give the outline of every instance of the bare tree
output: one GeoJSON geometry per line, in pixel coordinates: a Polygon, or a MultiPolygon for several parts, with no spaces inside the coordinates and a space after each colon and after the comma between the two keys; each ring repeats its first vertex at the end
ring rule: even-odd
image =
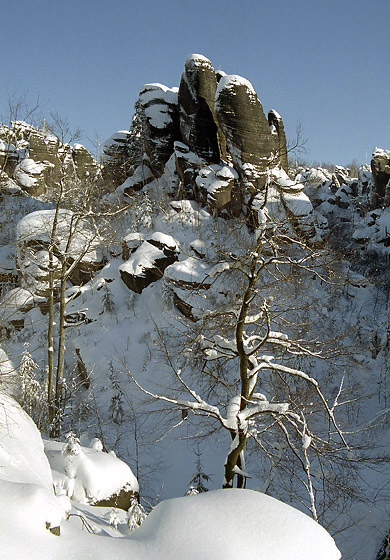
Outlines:
{"type": "Polygon", "coordinates": [[[248,475],[245,462],[245,452],[248,440],[256,441],[263,452],[263,440],[275,430],[279,431],[279,438],[287,441],[292,452],[298,454],[305,479],[304,484],[310,499],[309,510],[317,518],[309,455],[311,451],[321,453],[327,448],[347,449],[345,438],[335,418],[335,411],[339,403],[338,398],[329,404],[312,372],[308,373],[288,361],[303,356],[321,359],[320,345],[311,349],[300,337],[292,318],[297,312],[292,293],[287,303],[289,322],[282,315],[280,302],[274,303],[270,294],[277,294],[280,283],[290,282],[296,270],[327,281],[323,274],[323,256],[320,250],[294,235],[286,224],[269,222],[263,223],[253,246],[236,253],[225,251],[223,262],[217,262],[212,282],[220,284],[213,290],[227,299],[224,305],[219,302],[201,317],[188,320],[189,327],[183,337],[185,341],[176,356],[169,338],[159,330],[160,341],[176,382],[175,388],[164,394],[145,388],[132,373],[128,373],[136,385],[150,397],[182,410],[185,419],[189,412],[213,422],[229,435],[231,443],[224,465],[223,488],[244,487],[248,475]],[[194,362],[200,371],[195,377],[192,366],[194,362]],[[190,356],[191,365],[183,356],[190,356]]]}
{"type": "Polygon", "coordinates": [[[44,123],[47,129],[58,137],[62,144],[67,143],[71,143],[81,139],[83,132],[79,127],[73,129],[68,118],[62,115],[56,111],[49,111],[49,113],[51,120],[44,123]]]}

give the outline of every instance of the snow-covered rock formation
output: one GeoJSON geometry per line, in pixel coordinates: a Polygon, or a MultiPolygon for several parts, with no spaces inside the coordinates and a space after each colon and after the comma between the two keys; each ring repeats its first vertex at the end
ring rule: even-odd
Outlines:
{"type": "Polygon", "coordinates": [[[66,176],[67,182],[76,183],[82,181],[90,181],[98,171],[98,164],[84,146],[80,144],[71,145],[61,143],[57,137],[45,128],[37,129],[23,121],[15,121],[8,126],[3,123],[0,127],[0,186],[7,187],[11,180],[17,186],[31,195],[36,196],[45,195],[48,191],[55,192],[58,188],[58,183],[66,176]]]}
{"type": "Polygon", "coordinates": [[[141,189],[155,178],[163,176],[171,156],[175,157],[175,171],[180,183],[175,188],[221,215],[238,216],[243,209],[250,215],[252,211],[252,200],[259,192],[266,193],[267,169],[277,166],[287,172],[287,155],[286,140],[282,118],[274,109],[270,111],[267,119],[257,95],[249,81],[239,76],[215,72],[210,60],[199,54],[187,56],[179,88],[169,88],[160,84],[147,84],[141,90],[136,106],[136,111],[130,131],[118,133],[105,143],[106,162],[103,167],[103,176],[123,176],[124,165],[132,169],[134,180],[131,176],[119,189],[130,196],[133,192],[141,189]]]}

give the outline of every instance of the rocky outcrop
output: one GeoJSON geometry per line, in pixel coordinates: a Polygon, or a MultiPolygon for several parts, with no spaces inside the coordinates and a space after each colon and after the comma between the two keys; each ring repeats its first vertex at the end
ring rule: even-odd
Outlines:
{"type": "Polygon", "coordinates": [[[96,161],[88,150],[81,144],[74,144],[72,152],[72,155],[75,166],[75,169],[77,176],[80,180],[89,179],[94,177],[98,171],[98,165],[96,161]]]}
{"type": "Polygon", "coordinates": [[[378,208],[390,205],[390,151],[386,151],[378,148],[376,148],[373,153],[371,164],[372,175],[374,183],[374,189],[372,195],[372,208],[378,208]]]}
{"type": "Polygon", "coordinates": [[[274,158],[275,156],[278,163],[279,161],[281,166],[287,173],[288,169],[287,147],[283,121],[280,115],[274,110],[270,110],[268,114],[268,121],[273,138],[274,142],[274,158]]]}
{"type": "Polygon", "coordinates": [[[66,178],[67,185],[72,185],[74,196],[74,189],[88,181],[95,181],[100,167],[85,147],[77,143],[73,147],[68,144],[62,144],[58,138],[44,129],[37,129],[21,121],[16,121],[9,126],[0,126],[0,163],[1,181],[5,186],[13,180],[16,185],[33,197],[48,195],[55,198],[59,189],[58,185],[66,178]]]}
{"type": "Polygon", "coordinates": [[[154,84],[146,84],[141,91],[139,95],[139,104],[141,112],[143,146],[148,159],[148,163],[151,169],[156,176],[160,176],[163,172],[165,164],[173,152],[173,148],[174,142],[180,138],[179,125],[179,118],[177,101],[178,93],[178,88],[169,88],[161,84],[156,83],[154,84]]]}
{"type": "Polygon", "coordinates": [[[183,142],[189,146],[190,150],[194,152],[208,163],[218,163],[224,155],[224,138],[216,119],[214,109],[214,103],[217,81],[214,69],[210,61],[202,55],[195,54],[187,57],[181,78],[178,97],[180,116],[180,126],[183,142]]]}
{"type": "Polygon", "coordinates": [[[226,165],[223,166],[214,164],[200,169],[195,181],[199,191],[199,198],[212,209],[219,211],[220,214],[226,213],[228,215],[235,216],[239,215],[242,205],[241,198],[241,194],[239,186],[238,175],[234,168],[226,165]]]}
{"type": "Polygon", "coordinates": [[[232,158],[233,164],[239,173],[243,184],[255,191],[263,188],[266,181],[265,171],[270,162],[274,146],[274,141],[268,121],[264,114],[262,106],[251,83],[242,77],[234,75],[227,75],[220,78],[215,99],[215,108],[216,114],[226,138],[228,150],[232,158]]]}
{"type": "Polygon", "coordinates": [[[91,505],[98,507],[117,508],[121,509],[127,512],[135,498],[138,503],[138,492],[135,492],[131,489],[126,486],[119,491],[106,499],[95,501],[91,505]]]}
{"type": "Polygon", "coordinates": [[[132,151],[131,139],[132,139],[130,131],[120,130],[114,134],[104,142],[103,146],[102,167],[101,173],[105,184],[108,190],[113,190],[123,184],[127,177],[131,174],[132,164],[131,149],[132,151]]]}

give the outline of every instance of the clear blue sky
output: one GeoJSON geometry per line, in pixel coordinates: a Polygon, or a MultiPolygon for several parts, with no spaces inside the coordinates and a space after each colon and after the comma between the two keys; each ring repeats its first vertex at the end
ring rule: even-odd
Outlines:
{"type": "Polygon", "coordinates": [[[266,112],[273,107],[282,115],[288,137],[294,135],[297,121],[301,121],[308,141],[306,159],[346,164],[355,159],[364,164],[375,145],[390,150],[390,0],[128,0],[20,0],[2,3],[0,95],[0,115],[6,115],[6,93],[18,95],[26,89],[32,102],[39,93],[43,112],[57,111],[85,131],[84,136],[94,137],[96,130],[104,139],[117,130],[128,128],[140,87],[146,82],[160,82],[170,86],[178,85],[186,56],[191,53],[202,53],[211,60],[215,68],[244,76],[252,82],[266,112]]]}

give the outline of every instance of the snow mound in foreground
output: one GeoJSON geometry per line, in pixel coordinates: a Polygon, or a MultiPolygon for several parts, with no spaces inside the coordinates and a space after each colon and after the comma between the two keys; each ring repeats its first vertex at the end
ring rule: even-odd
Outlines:
{"type": "MultiPolygon", "coordinates": [[[[325,530],[306,515],[268,496],[249,490],[220,490],[198,495],[164,501],[156,507],[142,525],[129,536],[114,538],[85,533],[78,516],[63,521],[65,511],[70,505],[67,496],[55,497],[52,488],[52,478],[48,462],[44,454],[42,440],[33,422],[14,400],[0,393],[0,536],[2,560],[26,559],[37,560],[52,558],[59,560],[76,560],[86,558],[105,560],[110,557],[120,560],[139,558],[151,560],[234,560],[241,557],[247,560],[330,560],[340,560],[340,554],[332,538],[325,530]],[[61,521],[61,536],[55,536],[45,530],[45,525],[58,526],[61,521]]],[[[107,525],[107,508],[96,508],[94,523],[95,527],[107,525]],[[103,515],[99,522],[99,510],[103,515]]],[[[84,458],[105,456],[97,445],[91,445],[84,458]]]]}
{"type": "Polygon", "coordinates": [[[65,514],[66,510],[70,505],[68,499],[56,498],[53,491],[53,482],[50,467],[43,450],[43,443],[37,428],[31,419],[12,398],[0,391],[0,540],[3,549],[7,547],[8,537],[12,543],[12,533],[16,531],[31,532],[37,535],[37,539],[46,531],[45,526],[58,527],[65,514]]]}
{"type": "Polygon", "coordinates": [[[155,558],[196,560],[200,558],[214,560],[230,560],[241,558],[248,560],[313,560],[338,560],[341,556],[331,536],[318,524],[306,515],[291,507],[269,496],[250,490],[219,490],[189,497],[168,500],[159,504],[135,533],[131,540],[151,541],[155,546],[155,558]]]}

